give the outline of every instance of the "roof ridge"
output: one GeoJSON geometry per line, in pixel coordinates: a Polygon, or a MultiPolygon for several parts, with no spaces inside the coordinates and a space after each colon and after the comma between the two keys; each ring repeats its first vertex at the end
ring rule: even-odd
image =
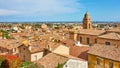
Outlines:
{"type": "Polygon", "coordinates": [[[55,55],[64,57],[65,58],[69,58],[64,55],[52,52],[51,53],[51,54],[55,54],[55,55]]]}

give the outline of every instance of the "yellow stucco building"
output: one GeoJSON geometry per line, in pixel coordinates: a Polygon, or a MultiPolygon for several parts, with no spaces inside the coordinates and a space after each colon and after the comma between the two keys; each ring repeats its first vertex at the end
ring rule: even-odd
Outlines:
{"type": "Polygon", "coordinates": [[[88,67],[91,68],[120,68],[120,48],[116,46],[112,46],[106,45],[95,44],[95,45],[91,47],[89,52],[88,53],[88,67]]]}

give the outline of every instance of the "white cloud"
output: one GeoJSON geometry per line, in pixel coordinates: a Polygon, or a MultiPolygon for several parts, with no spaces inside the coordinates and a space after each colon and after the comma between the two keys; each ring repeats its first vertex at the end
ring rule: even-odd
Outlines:
{"type": "Polygon", "coordinates": [[[19,14],[19,12],[14,10],[1,9],[0,10],[0,15],[10,15],[15,14],[19,14]]]}
{"type": "Polygon", "coordinates": [[[1,1],[3,2],[0,3],[0,7],[1,5],[6,7],[1,7],[3,8],[11,9],[13,10],[1,10],[2,14],[1,12],[0,15],[16,14],[18,14],[18,12],[22,13],[24,15],[40,15],[44,16],[49,15],[59,14],[74,13],[78,11],[80,9],[77,9],[83,6],[76,1],[78,0],[5,0],[7,1],[0,0],[1,1]],[[4,12],[2,11],[6,11],[4,12]]]}

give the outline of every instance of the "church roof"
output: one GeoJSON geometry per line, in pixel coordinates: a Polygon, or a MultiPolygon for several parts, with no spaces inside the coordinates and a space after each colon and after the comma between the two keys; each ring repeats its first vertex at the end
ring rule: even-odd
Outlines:
{"type": "Polygon", "coordinates": [[[90,19],[90,16],[88,12],[86,12],[84,18],[85,19],[90,19]]]}
{"type": "Polygon", "coordinates": [[[103,30],[96,30],[84,29],[80,29],[79,32],[79,34],[83,34],[92,35],[100,35],[106,32],[103,30]]]}

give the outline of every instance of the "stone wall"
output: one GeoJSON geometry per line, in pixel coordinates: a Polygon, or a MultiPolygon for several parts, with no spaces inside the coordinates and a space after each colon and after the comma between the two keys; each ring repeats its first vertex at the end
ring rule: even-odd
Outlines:
{"type": "Polygon", "coordinates": [[[113,40],[115,39],[111,40],[113,39],[106,39],[97,37],[99,38],[97,39],[99,44],[106,44],[106,42],[110,42],[110,45],[120,45],[120,40],[113,40]]]}
{"type": "Polygon", "coordinates": [[[21,57],[22,61],[31,61],[31,54],[28,48],[29,47],[24,46],[26,45],[22,45],[18,48],[19,52],[19,57],[21,57]]]}
{"type": "Polygon", "coordinates": [[[80,41],[80,36],[82,39],[83,40],[79,43],[83,44],[88,45],[87,40],[88,37],[89,39],[89,44],[95,44],[95,42],[96,44],[95,39],[97,39],[97,36],[84,34],[79,34],[77,38],[77,41],[80,41]]]}

